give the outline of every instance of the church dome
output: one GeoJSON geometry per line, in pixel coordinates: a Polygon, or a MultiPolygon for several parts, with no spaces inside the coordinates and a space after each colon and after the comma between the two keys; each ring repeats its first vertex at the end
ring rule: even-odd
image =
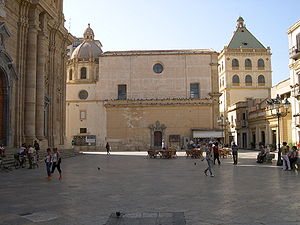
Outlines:
{"type": "Polygon", "coordinates": [[[76,48],[72,54],[71,59],[78,58],[96,58],[100,56],[103,52],[101,48],[102,47],[100,42],[94,40],[94,33],[92,29],[90,28],[90,24],[88,24],[88,28],[85,30],[84,35],[84,41],[76,48]]]}

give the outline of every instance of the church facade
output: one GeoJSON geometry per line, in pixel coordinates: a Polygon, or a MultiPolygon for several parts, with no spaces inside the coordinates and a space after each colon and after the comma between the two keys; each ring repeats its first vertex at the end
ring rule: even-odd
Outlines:
{"type": "Polygon", "coordinates": [[[53,0],[24,0],[6,1],[2,0],[0,3],[0,118],[0,139],[1,143],[9,147],[16,147],[25,142],[30,145],[34,140],[38,140],[42,146],[64,146],[65,134],[65,89],[66,69],[66,61],[67,57],[65,49],[73,40],[64,26],[63,1],[53,0]]]}
{"type": "Polygon", "coordinates": [[[209,138],[221,137],[221,132],[217,123],[217,118],[219,114],[219,106],[218,99],[220,95],[218,91],[218,53],[211,49],[183,50],[115,51],[102,52],[102,44],[94,39],[94,33],[90,26],[84,31],[84,40],[73,52],[67,66],[67,107],[66,111],[67,117],[67,140],[81,146],[96,146],[102,149],[108,141],[113,149],[126,150],[145,150],[151,148],[161,148],[163,140],[169,147],[180,148],[191,138],[209,138]]]}

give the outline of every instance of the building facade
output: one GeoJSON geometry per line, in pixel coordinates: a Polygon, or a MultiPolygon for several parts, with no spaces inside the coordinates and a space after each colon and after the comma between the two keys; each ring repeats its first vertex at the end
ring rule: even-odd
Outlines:
{"type": "Polygon", "coordinates": [[[292,97],[291,101],[292,105],[292,127],[291,125],[292,131],[292,138],[293,142],[298,143],[300,142],[300,20],[297,22],[288,29],[289,53],[290,56],[289,61],[290,74],[291,86],[292,97]]]}
{"type": "Polygon", "coordinates": [[[153,148],[160,148],[163,139],[169,147],[179,148],[191,138],[204,138],[217,137],[221,135],[217,122],[219,103],[217,63],[218,53],[210,49],[206,50],[166,50],[144,51],[125,51],[101,52],[101,42],[94,40],[94,33],[89,26],[84,33],[84,41],[74,50],[67,66],[68,75],[67,82],[67,133],[68,143],[74,140],[77,145],[95,145],[103,148],[108,141],[114,149],[131,150],[137,150],[153,148]]]}
{"type": "Polygon", "coordinates": [[[0,86],[0,141],[4,144],[10,147],[18,146],[24,142],[30,144],[35,140],[39,140],[42,146],[63,146],[65,138],[65,104],[66,54],[65,49],[73,40],[64,27],[63,1],[51,0],[23,0],[7,1],[1,0],[0,5],[0,86]]]}
{"type": "MultiPolygon", "coordinates": [[[[230,124],[228,130],[229,136],[234,140],[235,140],[240,147],[246,149],[258,149],[261,144],[277,148],[279,141],[282,143],[284,141],[290,144],[295,144],[292,139],[292,133],[291,129],[292,121],[291,107],[286,114],[283,107],[278,108],[281,115],[285,117],[279,117],[279,123],[275,108],[271,112],[271,109],[266,102],[271,98],[258,99],[254,99],[248,98],[247,100],[238,102],[229,107],[227,113],[230,124]]],[[[273,100],[278,96],[282,103],[287,99],[289,102],[291,98],[290,82],[290,78],[280,82],[271,89],[271,97],[273,100]]]]}
{"type": "MultiPolygon", "coordinates": [[[[270,97],[270,92],[272,85],[271,54],[270,48],[265,48],[248,30],[245,25],[242,17],[238,17],[236,29],[229,43],[221,52],[218,57],[219,65],[218,71],[219,75],[219,89],[222,94],[220,98],[220,113],[230,121],[230,119],[227,114],[229,107],[240,101],[246,101],[247,98],[257,99],[270,97]]],[[[230,143],[233,136],[226,130],[225,133],[225,143],[230,143]]]]}

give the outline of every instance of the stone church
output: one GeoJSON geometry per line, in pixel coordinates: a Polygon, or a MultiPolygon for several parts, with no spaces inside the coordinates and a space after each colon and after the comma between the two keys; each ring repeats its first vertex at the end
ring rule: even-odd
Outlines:
{"type": "Polygon", "coordinates": [[[55,146],[59,147],[64,145],[65,135],[65,96],[66,62],[67,56],[65,48],[73,42],[73,38],[64,27],[63,0],[1,0],[0,3],[0,142],[9,147],[16,147],[25,142],[30,145],[34,140],[39,140],[42,146],[55,146]]]}
{"type": "Polygon", "coordinates": [[[218,53],[211,49],[180,50],[116,51],[103,52],[101,42],[95,39],[95,35],[89,24],[84,33],[84,37],[81,44],[75,43],[75,48],[71,47],[70,58],[67,64],[67,98],[66,102],[67,128],[67,141],[70,145],[73,139],[76,145],[85,146],[93,146],[93,148],[103,148],[108,141],[114,149],[127,150],[145,150],[151,148],[161,148],[163,140],[169,147],[180,148],[189,141],[189,138],[212,138],[221,137],[221,131],[216,121],[219,115],[218,64],[218,53]]]}

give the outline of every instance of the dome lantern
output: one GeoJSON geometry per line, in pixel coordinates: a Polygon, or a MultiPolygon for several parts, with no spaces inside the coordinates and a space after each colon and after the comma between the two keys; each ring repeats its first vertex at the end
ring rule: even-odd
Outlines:
{"type": "Polygon", "coordinates": [[[94,33],[90,26],[90,22],[88,25],[88,28],[85,30],[84,35],[83,34],[85,40],[92,40],[90,41],[94,40],[94,33]]]}
{"type": "Polygon", "coordinates": [[[99,57],[103,52],[101,48],[102,46],[100,41],[96,40],[94,40],[94,33],[90,26],[90,24],[88,24],[88,28],[84,31],[84,38],[82,43],[78,46],[76,48],[73,52],[71,56],[71,59],[77,58],[84,59],[94,59],[99,57]]]}

